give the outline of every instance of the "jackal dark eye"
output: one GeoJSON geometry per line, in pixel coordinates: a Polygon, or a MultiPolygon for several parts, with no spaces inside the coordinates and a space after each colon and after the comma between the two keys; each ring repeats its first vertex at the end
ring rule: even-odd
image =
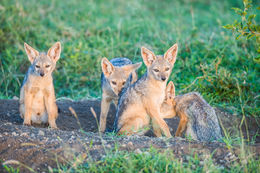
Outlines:
{"type": "Polygon", "coordinates": [[[49,65],[44,66],[47,68],[51,66],[49,65]]]}
{"type": "Polygon", "coordinates": [[[122,85],[125,85],[126,82],[122,82],[122,85]]]}
{"type": "Polygon", "coordinates": [[[154,72],[159,72],[159,70],[157,69],[153,69],[154,72]]]}
{"type": "Polygon", "coordinates": [[[168,66],[166,69],[165,67],[165,71],[168,71],[169,70],[168,66]]]}
{"type": "Polygon", "coordinates": [[[114,85],[118,84],[114,81],[110,82],[114,85]]]}
{"type": "Polygon", "coordinates": [[[36,65],[36,68],[40,68],[40,66],[38,65],[36,65]]]}

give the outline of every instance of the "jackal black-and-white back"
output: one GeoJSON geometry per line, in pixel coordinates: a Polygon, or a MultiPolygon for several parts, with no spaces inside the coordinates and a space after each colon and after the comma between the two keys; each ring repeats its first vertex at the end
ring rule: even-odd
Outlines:
{"type": "Polygon", "coordinates": [[[127,58],[114,58],[109,61],[107,58],[103,58],[101,62],[102,72],[101,76],[102,98],[101,104],[100,125],[100,131],[104,133],[106,126],[106,120],[111,101],[112,102],[117,106],[118,99],[119,95],[123,88],[130,86],[133,83],[137,80],[137,76],[136,71],[141,65],[143,63],[139,63],[133,64],[131,60],[127,58]]]}

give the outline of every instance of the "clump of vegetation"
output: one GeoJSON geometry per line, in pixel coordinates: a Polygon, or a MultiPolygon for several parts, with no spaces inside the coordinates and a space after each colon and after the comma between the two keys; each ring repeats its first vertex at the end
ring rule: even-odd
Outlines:
{"type": "Polygon", "coordinates": [[[99,161],[95,161],[87,158],[81,155],[78,156],[66,166],[61,166],[60,168],[51,170],[53,172],[118,172],[179,172],[220,172],[254,172],[260,170],[259,163],[260,165],[260,160],[249,157],[244,160],[237,160],[232,162],[225,167],[221,165],[216,164],[211,155],[206,156],[196,154],[192,154],[188,155],[181,159],[175,157],[173,151],[169,150],[163,151],[163,152],[153,148],[151,148],[144,151],[135,152],[119,151],[116,149],[107,154],[104,158],[99,161]]]}
{"type": "MultiPolygon", "coordinates": [[[[233,7],[232,9],[239,15],[241,16],[241,21],[235,20],[233,24],[228,24],[224,26],[224,28],[232,30],[232,31],[237,33],[237,35],[236,39],[238,39],[242,36],[244,36],[248,39],[252,38],[253,37],[259,37],[260,35],[260,28],[259,24],[257,24],[255,20],[256,16],[256,14],[253,14],[249,15],[249,11],[251,7],[252,9],[252,1],[248,0],[243,0],[244,9],[237,8],[233,7]]],[[[257,10],[260,10],[260,7],[257,7],[257,10]]]]}
{"type": "MultiPolygon", "coordinates": [[[[250,39],[254,37],[255,37],[257,44],[257,48],[258,56],[255,58],[254,59],[255,62],[260,63],[260,27],[259,23],[256,23],[255,18],[256,18],[256,14],[255,14],[251,11],[253,7],[252,1],[250,0],[243,0],[244,9],[238,8],[232,8],[235,12],[237,14],[242,17],[241,18],[240,20],[235,20],[233,24],[228,24],[223,27],[230,30],[232,30],[233,33],[236,34],[236,39],[238,39],[242,36],[247,38],[245,39],[250,39]]],[[[260,10],[260,6],[258,6],[255,10],[260,10]]]]}
{"type": "MultiPolygon", "coordinates": [[[[86,153],[84,153],[74,157],[74,159],[70,160],[68,164],[63,165],[57,162],[58,168],[53,168],[49,167],[49,172],[77,172],[81,173],[86,172],[97,173],[102,172],[106,173],[113,172],[130,172],[128,173],[140,172],[144,173],[149,172],[208,172],[220,173],[225,172],[234,172],[238,173],[247,172],[258,172],[260,169],[260,160],[249,156],[243,159],[239,158],[235,159],[229,163],[226,163],[226,166],[221,165],[216,162],[212,157],[213,153],[210,155],[201,155],[194,153],[187,155],[181,159],[180,158],[176,158],[172,150],[160,151],[152,147],[143,151],[139,150],[136,152],[120,151],[116,148],[110,151],[100,160],[96,161],[91,158],[90,159],[86,153]]],[[[15,168],[7,165],[4,165],[5,170],[11,173],[19,173],[20,171],[19,167],[15,168]]],[[[34,172],[33,168],[27,167],[28,170],[34,172]]]]}

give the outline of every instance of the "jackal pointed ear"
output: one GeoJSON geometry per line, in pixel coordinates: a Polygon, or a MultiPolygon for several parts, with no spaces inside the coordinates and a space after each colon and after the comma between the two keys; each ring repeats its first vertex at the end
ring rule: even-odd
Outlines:
{"type": "Polygon", "coordinates": [[[24,47],[27,55],[30,62],[31,62],[32,64],[35,59],[39,54],[39,52],[30,46],[26,43],[24,41],[24,47]]]}
{"type": "Polygon", "coordinates": [[[55,63],[59,60],[61,51],[61,44],[60,42],[56,42],[48,51],[47,55],[52,59],[55,63]]]}
{"type": "Polygon", "coordinates": [[[172,65],[175,63],[177,55],[178,49],[178,45],[176,44],[178,43],[174,44],[171,48],[170,47],[164,55],[164,58],[168,60],[172,65]]]}
{"type": "Polygon", "coordinates": [[[138,62],[138,63],[133,64],[133,69],[136,70],[140,68],[142,64],[142,62],[138,62]]]}
{"type": "Polygon", "coordinates": [[[153,52],[144,47],[142,47],[141,50],[141,54],[144,62],[147,67],[149,67],[153,62],[156,58],[156,57],[153,52]]]}
{"type": "Polygon", "coordinates": [[[170,81],[167,86],[166,89],[166,99],[169,100],[173,100],[175,96],[175,87],[173,82],[171,81],[170,81]]]}
{"type": "Polygon", "coordinates": [[[107,58],[104,57],[101,62],[102,71],[106,77],[108,77],[114,72],[115,68],[114,67],[107,58]]]}
{"type": "Polygon", "coordinates": [[[124,70],[125,72],[126,70],[129,74],[141,67],[142,63],[143,62],[141,62],[134,64],[126,65],[122,67],[124,70]]]}

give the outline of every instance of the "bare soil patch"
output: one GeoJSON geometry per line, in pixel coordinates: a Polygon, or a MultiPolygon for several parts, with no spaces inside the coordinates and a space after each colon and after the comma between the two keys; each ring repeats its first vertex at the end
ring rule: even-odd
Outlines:
{"type": "MultiPolygon", "coordinates": [[[[105,155],[107,151],[112,151],[116,144],[120,150],[137,151],[144,151],[152,146],[162,151],[168,149],[173,150],[177,157],[185,159],[190,153],[197,153],[206,157],[213,153],[213,158],[216,163],[221,165],[226,166],[238,157],[240,150],[239,146],[228,149],[224,143],[218,142],[206,142],[191,141],[187,139],[174,137],[169,139],[165,138],[155,138],[151,131],[145,136],[117,137],[110,134],[100,135],[97,131],[97,121],[90,110],[92,106],[99,118],[100,108],[100,100],[73,101],[65,100],[57,102],[60,112],[57,121],[58,130],[54,130],[41,126],[34,126],[28,127],[22,125],[23,121],[19,115],[19,105],[17,100],[0,100],[0,159],[2,163],[8,160],[16,160],[32,168],[37,172],[48,172],[48,167],[56,168],[58,163],[65,164],[69,162],[75,155],[86,154],[93,159],[99,160],[105,155]],[[76,111],[77,117],[73,116],[69,110],[70,105],[76,111]]],[[[238,133],[238,126],[240,122],[240,118],[225,112],[219,109],[215,109],[217,114],[224,127],[234,135],[238,133]]],[[[254,138],[258,132],[259,127],[254,119],[247,119],[250,138],[254,138]]],[[[248,144],[248,148],[254,153],[257,158],[260,154],[260,139],[258,135],[256,138],[256,145],[248,144]]],[[[108,117],[107,127],[111,129],[114,121],[115,107],[112,105],[108,117]]],[[[171,133],[174,134],[178,124],[178,118],[166,120],[171,129],[171,133]]],[[[21,167],[22,172],[30,172],[27,168],[21,167]]],[[[244,135],[246,135],[246,131],[243,129],[244,135]]]]}

